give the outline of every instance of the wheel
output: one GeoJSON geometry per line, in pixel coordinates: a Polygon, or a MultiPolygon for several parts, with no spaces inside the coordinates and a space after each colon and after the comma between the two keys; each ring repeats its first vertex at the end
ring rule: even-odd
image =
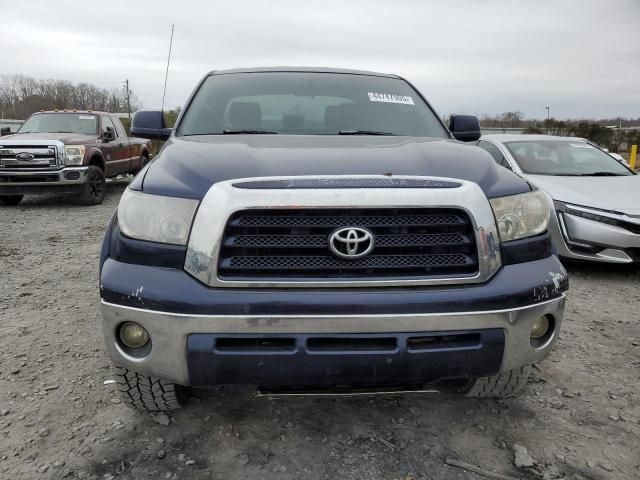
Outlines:
{"type": "Polygon", "coordinates": [[[116,367],[116,381],[121,400],[129,407],[140,411],[147,412],[166,411],[180,408],[186,404],[190,396],[190,390],[186,387],[181,386],[158,378],[146,376],[132,371],[123,367],[116,367]]]}
{"type": "Polygon", "coordinates": [[[140,163],[139,168],[137,168],[128,173],[135,175],[141,171],[147,164],[149,162],[149,158],[148,153],[144,152],[140,154],[140,163]]]}
{"type": "Polygon", "coordinates": [[[86,205],[95,205],[100,204],[103,202],[106,192],[106,180],[103,172],[98,166],[89,166],[87,174],[87,182],[84,184],[81,199],[82,203],[86,205]]]}
{"type": "Polygon", "coordinates": [[[526,365],[522,367],[492,376],[453,382],[451,385],[453,390],[468,397],[503,398],[507,398],[515,396],[526,386],[531,370],[531,365],[526,365]]]}
{"type": "Polygon", "coordinates": [[[3,195],[1,196],[0,197],[0,203],[11,206],[16,205],[17,205],[22,201],[23,197],[23,195],[3,195]]]}

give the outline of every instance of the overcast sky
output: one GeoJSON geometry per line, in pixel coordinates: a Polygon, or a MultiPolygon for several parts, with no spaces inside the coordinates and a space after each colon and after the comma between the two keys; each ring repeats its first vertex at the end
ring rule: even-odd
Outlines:
{"type": "Polygon", "coordinates": [[[166,105],[181,106],[201,76],[212,69],[276,65],[348,67],[400,74],[415,83],[441,114],[458,113],[484,114],[520,109],[527,117],[546,118],[546,104],[556,118],[640,117],[640,0],[534,0],[526,1],[472,0],[410,1],[216,0],[119,0],[85,2],[65,0],[2,0],[0,7],[0,74],[17,74],[92,83],[105,88],[118,87],[126,77],[146,108],[160,108],[171,23],[175,24],[174,46],[168,82],[166,105]]]}

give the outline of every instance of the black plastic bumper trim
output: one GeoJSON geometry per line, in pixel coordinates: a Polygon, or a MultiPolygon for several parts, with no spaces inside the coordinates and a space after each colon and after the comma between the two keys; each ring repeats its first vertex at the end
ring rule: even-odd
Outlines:
{"type": "Polygon", "coordinates": [[[282,344],[296,347],[285,350],[256,350],[218,351],[219,337],[214,334],[191,334],[186,342],[190,383],[195,386],[223,384],[245,384],[271,388],[302,387],[349,387],[421,385],[445,379],[485,376],[497,373],[500,368],[504,350],[505,338],[503,329],[480,329],[482,330],[444,332],[364,334],[297,334],[219,335],[227,339],[234,338],[237,345],[282,344]],[[418,337],[434,337],[434,344],[440,342],[440,348],[411,349],[409,339],[418,337]],[[443,337],[451,339],[458,337],[466,340],[457,343],[442,341],[443,337]],[[333,350],[327,349],[318,352],[317,345],[332,346],[333,350]]]}

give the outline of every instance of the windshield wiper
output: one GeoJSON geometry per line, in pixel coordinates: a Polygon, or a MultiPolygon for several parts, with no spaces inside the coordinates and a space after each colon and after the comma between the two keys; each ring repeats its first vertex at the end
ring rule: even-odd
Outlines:
{"type": "Polygon", "coordinates": [[[585,173],[579,174],[579,176],[626,176],[626,174],[622,173],[611,172],[605,171],[597,171],[599,172],[585,173]]]}
{"type": "Polygon", "coordinates": [[[368,135],[387,136],[391,136],[395,135],[394,133],[382,131],[366,130],[341,130],[337,133],[340,135],[368,135]]]}
{"type": "Polygon", "coordinates": [[[278,132],[264,130],[248,129],[225,129],[224,131],[223,129],[223,134],[278,134],[278,132]]]}

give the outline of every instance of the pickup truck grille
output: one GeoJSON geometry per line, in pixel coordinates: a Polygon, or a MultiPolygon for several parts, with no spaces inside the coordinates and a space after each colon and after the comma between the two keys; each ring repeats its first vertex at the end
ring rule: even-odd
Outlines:
{"type": "Polygon", "coordinates": [[[17,169],[21,170],[40,169],[50,169],[58,167],[57,158],[57,149],[55,146],[41,145],[18,145],[2,146],[0,143],[0,169],[17,169]]]}
{"type": "Polygon", "coordinates": [[[478,272],[477,250],[472,223],[463,210],[430,208],[379,209],[323,209],[249,210],[236,213],[228,221],[223,238],[219,256],[218,273],[221,279],[245,279],[249,280],[286,278],[317,279],[356,279],[430,277],[471,274],[478,272]],[[374,250],[368,255],[358,259],[345,259],[333,254],[329,246],[329,238],[333,232],[342,227],[358,227],[368,229],[374,236],[374,250]]]}

